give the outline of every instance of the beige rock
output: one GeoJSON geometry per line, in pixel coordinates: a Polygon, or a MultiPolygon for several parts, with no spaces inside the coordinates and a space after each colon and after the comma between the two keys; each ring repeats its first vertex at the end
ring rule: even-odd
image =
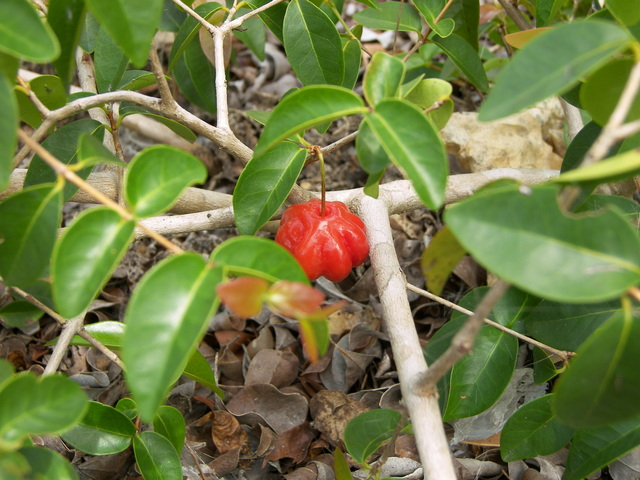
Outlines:
{"type": "Polygon", "coordinates": [[[476,113],[454,113],[441,133],[449,153],[456,156],[461,166],[472,173],[499,168],[519,168],[560,169],[565,148],[562,139],[563,112],[557,101],[548,101],[532,109],[495,122],[482,123],[478,121],[476,113]]]}

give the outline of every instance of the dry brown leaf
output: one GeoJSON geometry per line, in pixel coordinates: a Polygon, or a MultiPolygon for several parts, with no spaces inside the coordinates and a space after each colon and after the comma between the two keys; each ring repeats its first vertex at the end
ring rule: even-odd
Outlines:
{"type": "Polygon", "coordinates": [[[282,351],[265,349],[258,352],[251,361],[245,379],[245,384],[269,383],[278,388],[282,388],[291,384],[295,381],[298,376],[299,362],[298,358],[292,353],[287,351],[282,351]]]}
{"type": "Polygon", "coordinates": [[[338,445],[341,441],[346,427],[350,420],[360,414],[370,409],[360,402],[349,398],[346,394],[340,391],[332,391],[326,390],[317,393],[311,400],[309,406],[311,415],[313,419],[313,426],[326,436],[327,440],[333,445],[338,445]]]}
{"type": "Polygon", "coordinates": [[[265,459],[275,461],[285,458],[291,458],[294,464],[300,464],[306,459],[308,450],[311,443],[314,438],[314,434],[308,422],[304,423],[284,432],[277,437],[274,448],[265,459]]]}
{"type": "Polygon", "coordinates": [[[239,461],[239,454],[241,448],[237,447],[225,453],[224,453],[212,461],[208,463],[208,466],[214,471],[217,476],[223,476],[229,474],[234,471],[238,467],[239,461]]]}
{"type": "Polygon", "coordinates": [[[249,444],[249,438],[246,432],[243,430],[238,421],[233,415],[224,411],[218,410],[213,412],[211,419],[211,429],[212,439],[218,451],[222,454],[224,454],[238,448],[238,453],[243,455],[243,457],[249,455],[250,451],[249,444]]]}
{"type": "Polygon", "coordinates": [[[283,393],[271,384],[254,384],[242,387],[227,404],[227,409],[241,421],[246,424],[265,423],[273,429],[278,434],[303,423],[306,419],[308,411],[308,401],[304,396],[296,393],[288,394],[283,393]]]}

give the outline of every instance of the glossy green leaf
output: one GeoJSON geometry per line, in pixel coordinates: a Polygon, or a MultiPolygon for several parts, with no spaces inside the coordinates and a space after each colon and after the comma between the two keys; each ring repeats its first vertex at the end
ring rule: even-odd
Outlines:
{"type": "Polygon", "coordinates": [[[163,124],[180,136],[191,142],[195,142],[197,136],[187,127],[180,123],[160,115],[137,105],[126,102],[122,102],[119,108],[120,119],[133,114],[139,114],[147,116],[163,124]]]}
{"type": "Polygon", "coordinates": [[[560,9],[564,3],[564,0],[537,0],[536,7],[536,28],[544,27],[550,24],[554,19],[558,13],[560,9]]]}
{"type": "Polygon", "coordinates": [[[4,384],[13,377],[14,371],[13,365],[9,361],[5,359],[0,359],[0,391],[5,386],[4,384]]]}
{"type": "Polygon", "coordinates": [[[158,26],[162,14],[163,0],[114,0],[107,2],[100,0],[85,0],[87,6],[102,26],[118,43],[125,53],[138,68],[146,63],[153,36],[158,26]]]}
{"type": "Polygon", "coordinates": [[[141,417],[146,421],[152,421],[172,382],[184,369],[195,346],[200,340],[218,303],[215,288],[222,278],[221,268],[214,268],[195,253],[184,253],[164,260],[153,267],[141,280],[131,298],[125,317],[126,328],[122,349],[122,356],[127,372],[127,383],[137,403],[141,417]]]}
{"type": "Polygon", "coordinates": [[[122,397],[117,403],[115,407],[118,411],[124,414],[129,420],[134,421],[138,416],[137,405],[134,400],[128,397],[122,397]]]}
{"type": "Polygon", "coordinates": [[[437,36],[433,37],[433,42],[441,48],[453,62],[456,66],[468,79],[475,87],[484,92],[488,91],[489,85],[484,67],[476,50],[464,39],[455,33],[444,38],[437,36]]]}
{"type": "MultiPolygon", "coordinates": [[[[486,410],[498,400],[508,385],[515,369],[518,352],[518,342],[516,338],[502,331],[485,324],[477,335],[471,352],[454,365],[451,372],[448,399],[442,416],[445,421],[476,415],[486,410]]],[[[494,308],[492,319],[504,326],[512,326],[521,314],[528,298],[516,290],[511,290],[494,308]]],[[[488,292],[488,287],[482,287],[472,291],[463,298],[460,305],[473,311],[480,300],[488,292]]],[[[466,318],[464,314],[456,313],[451,320],[459,317],[466,318]]]]}
{"type": "Polygon", "coordinates": [[[76,64],[75,59],[75,54],[81,35],[85,13],[85,5],[83,0],[50,0],[48,4],[47,17],[48,22],[57,37],[61,47],[61,51],[59,56],[52,63],[66,90],[73,79],[76,64]]]}
{"type": "Polygon", "coordinates": [[[479,32],[478,34],[480,15],[480,3],[476,0],[462,0],[451,3],[443,18],[452,18],[455,23],[455,27],[453,31],[464,39],[477,51],[479,50],[479,32]]]}
{"type": "Polygon", "coordinates": [[[640,152],[636,150],[631,150],[581,168],[575,169],[564,173],[552,180],[555,183],[563,184],[602,183],[612,182],[637,175],[640,171],[640,152]]]}
{"type": "Polygon", "coordinates": [[[48,265],[60,222],[62,205],[61,190],[59,185],[46,184],[27,188],[5,199],[0,205],[0,269],[0,274],[7,285],[26,286],[36,281],[44,272],[48,265]]]}
{"type": "Polygon", "coordinates": [[[54,249],[51,262],[51,269],[53,294],[59,313],[67,318],[72,318],[88,308],[108,280],[126,251],[133,238],[135,222],[131,220],[124,220],[114,211],[106,207],[98,207],[83,211],[61,236],[54,249]]]}
{"type": "Polygon", "coordinates": [[[40,63],[52,61],[60,54],[60,46],[57,38],[49,25],[41,20],[32,2],[24,0],[3,0],[0,4],[0,51],[25,60],[40,63]]]}
{"type": "Polygon", "coordinates": [[[0,317],[8,327],[24,328],[38,321],[43,316],[44,312],[34,305],[26,301],[14,301],[0,308],[0,317]]]}
{"type": "Polygon", "coordinates": [[[606,0],[606,6],[616,19],[624,26],[631,26],[640,22],[640,12],[637,7],[638,5],[632,0],[606,0]]]}
{"type": "Polygon", "coordinates": [[[599,210],[614,207],[629,220],[628,221],[635,225],[639,224],[640,210],[640,205],[639,205],[631,199],[625,197],[614,195],[607,195],[591,194],[576,210],[576,212],[598,211],[599,210]]]}
{"type": "Polygon", "coordinates": [[[218,387],[213,370],[209,363],[198,349],[194,349],[184,369],[183,374],[186,377],[197,382],[201,385],[211,390],[223,400],[225,396],[224,391],[218,387]]]}
{"type": "MultiPolygon", "coordinates": [[[[155,75],[151,72],[140,70],[126,70],[117,89],[120,90],[131,90],[133,91],[142,89],[156,84],[157,83],[155,75]]],[[[166,80],[170,80],[170,77],[165,76],[166,80]]]]}
{"type": "Polygon", "coordinates": [[[455,27],[455,21],[450,18],[443,18],[436,23],[436,19],[442,11],[445,3],[440,0],[414,0],[413,3],[425,19],[431,30],[441,37],[447,37],[452,33],[455,27]]]}
{"type": "Polygon", "coordinates": [[[287,57],[296,75],[304,85],[321,84],[341,85],[344,78],[344,59],[340,37],[334,24],[324,12],[309,0],[293,0],[288,4],[283,26],[284,46],[287,57]]]}
{"type": "Polygon", "coordinates": [[[2,191],[7,187],[13,166],[13,157],[17,143],[17,130],[19,117],[17,100],[14,94],[12,84],[4,75],[0,74],[0,109],[3,113],[0,117],[0,191],[2,191]]]}
{"type": "Polygon", "coordinates": [[[61,435],[64,440],[75,448],[84,453],[92,455],[108,455],[120,452],[128,448],[131,443],[132,438],[136,433],[136,429],[131,420],[121,412],[110,406],[95,401],[91,401],[85,414],[76,426],[61,435]]]}
{"type": "Polygon", "coordinates": [[[63,107],[67,102],[67,97],[64,85],[59,77],[52,75],[39,75],[30,81],[29,85],[31,89],[42,103],[49,109],[53,110],[63,107]]]}
{"type": "MultiPolygon", "coordinates": [[[[193,40],[198,38],[199,32],[202,26],[195,18],[188,16],[177,32],[170,54],[168,72],[172,70],[176,62],[184,52],[187,47],[193,40]]],[[[222,4],[215,2],[208,2],[197,6],[195,10],[201,17],[215,24],[218,19],[218,14],[213,18],[214,14],[219,11],[222,15],[222,4]]]]}
{"type": "Polygon", "coordinates": [[[363,81],[363,88],[365,99],[369,105],[374,106],[384,99],[398,97],[405,73],[404,64],[400,58],[394,57],[382,52],[377,52],[372,57],[365,73],[363,81]]]}
{"type": "Polygon", "coordinates": [[[450,276],[453,270],[467,252],[464,249],[457,241],[449,229],[445,226],[436,233],[432,240],[424,251],[421,258],[421,268],[429,291],[439,296],[446,282],[450,276]]]}
{"type": "Polygon", "coordinates": [[[3,384],[0,393],[0,445],[4,450],[19,447],[25,436],[31,434],[58,433],[74,425],[84,414],[87,401],[86,395],[76,383],[61,375],[53,375],[37,378],[32,373],[24,373],[16,376],[3,384]]]}
{"type": "Polygon", "coordinates": [[[509,462],[517,460],[553,454],[569,443],[574,431],[571,427],[561,424],[555,417],[551,408],[552,393],[534,400],[522,406],[509,418],[502,431],[500,438],[500,449],[503,460],[509,462]]]}
{"type": "Polygon", "coordinates": [[[224,242],[213,251],[210,258],[211,261],[229,271],[236,273],[244,272],[248,270],[260,272],[274,282],[278,280],[287,280],[309,284],[308,278],[296,260],[285,248],[270,240],[263,238],[247,236],[238,236],[224,242]]]}
{"type": "Polygon", "coordinates": [[[637,367],[640,354],[640,319],[629,310],[616,313],[583,343],[570,363],[569,367],[556,384],[554,407],[560,421],[577,428],[585,428],[599,426],[626,420],[640,413],[640,371],[637,367]]]}
{"type": "MultiPolygon", "coordinates": [[[[588,77],[580,89],[580,101],[583,109],[587,110],[591,116],[592,120],[601,125],[605,125],[618,102],[628,79],[634,63],[633,59],[616,59],[608,63],[588,77]]],[[[636,96],[626,117],[627,122],[640,119],[640,97],[636,96]]]]}
{"type": "Polygon", "coordinates": [[[173,407],[166,405],[162,405],[159,409],[153,420],[153,430],[169,440],[179,455],[182,451],[184,444],[186,427],[183,415],[180,411],[173,407]]]}
{"type": "Polygon", "coordinates": [[[403,419],[402,414],[394,410],[384,409],[375,409],[361,414],[351,420],[345,429],[343,439],[348,452],[353,458],[357,462],[361,465],[367,465],[366,460],[388,440],[392,437],[394,433],[403,419]]]}
{"type": "Polygon", "coordinates": [[[18,452],[27,459],[31,470],[28,478],[66,480],[77,480],[78,478],[76,471],[69,461],[60,454],[48,448],[35,447],[23,447],[18,452]]]}
{"type": "Polygon", "coordinates": [[[98,92],[103,93],[117,90],[121,82],[130,59],[124,54],[124,52],[116,42],[105,30],[101,28],[98,33],[95,47],[94,58],[94,63],[96,75],[96,83],[98,92]]]}
{"type": "Polygon", "coordinates": [[[192,155],[177,148],[164,145],[157,145],[145,149],[133,158],[126,173],[124,191],[127,203],[133,208],[134,214],[138,217],[146,217],[156,215],[170,208],[177,200],[182,191],[189,186],[196,183],[202,183],[206,180],[207,172],[201,161],[192,155]]]}
{"type": "MultiPolygon", "coordinates": [[[[83,133],[92,133],[101,139],[104,132],[100,123],[91,119],[81,119],[65,125],[56,130],[42,142],[42,146],[60,161],[70,166],[77,162],[78,142],[83,133]]],[[[50,166],[37,155],[34,155],[27,172],[24,183],[24,187],[46,183],[56,182],[57,175],[50,166]]],[[[78,191],[78,187],[69,182],[64,186],[63,201],[68,201],[78,191]]],[[[91,167],[74,172],[83,179],[87,178],[91,172],[91,167]]]]}
{"type": "Polygon", "coordinates": [[[113,164],[126,168],[127,164],[114,155],[111,151],[104,146],[102,142],[95,136],[85,132],[80,135],[78,142],[77,159],[77,163],[88,166],[91,166],[95,164],[113,164]]]}
{"type": "Polygon", "coordinates": [[[595,20],[581,20],[555,27],[538,36],[516,53],[511,61],[500,73],[493,88],[480,109],[478,118],[482,121],[491,121],[516,113],[550,96],[566,92],[581,78],[609,61],[613,55],[629,45],[630,38],[624,30],[611,23],[595,20]],[[579,43],[573,40],[579,38],[579,43]]]}
{"type": "Polygon", "coordinates": [[[367,8],[353,15],[354,20],[360,23],[366,27],[382,30],[412,31],[420,33],[422,26],[422,22],[418,11],[411,5],[397,1],[392,0],[383,2],[378,4],[377,8],[367,8]]]}
{"type": "Polygon", "coordinates": [[[640,417],[636,416],[626,421],[607,426],[592,428],[578,431],[572,439],[571,446],[566,462],[564,480],[580,480],[586,478],[597,470],[603,467],[629,452],[640,444],[640,417]]]}
{"type": "Polygon", "coordinates": [[[430,208],[436,210],[443,204],[448,170],[448,162],[445,149],[441,139],[431,122],[427,118],[418,108],[403,100],[395,99],[387,99],[377,104],[374,112],[365,115],[365,119],[384,150],[396,165],[403,169],[412,183],[421,200],[430,208]],[[402,122],[397,121],[401,118],[402,122]]]}
{"type": "Polygon", "coordinates": [[[215,114],[217,107],[215,89],[215,70],[203,52],[199,42],[190,42],[184,49],[183,55],[179,56],[172,70],[174,78],[183,95],[192,103],[204,110],[210,113],[215,114]]]}
{"type": "MultiPolygon", "coordinates": [[[[85,325],[85,330],[108,348],[117,349],[121,348],[123,338],[125,329],[125,324],[118,321],[102,321],[85,325]]],[[[72,343],[73,345],[86,346],[90,346],[89,342],[78,336],[75,336],[72,343]]]]}
{"type": "MultiPolygon", "coordinates": [[[[19,120],[27,124],[35,129],[39,127],[43,120],[42,114],[33,103],[30,98],[27,89],[19,85],[16,85],[13,90],[19,113],[19,120]]],[[[12,100],[10,96],[9,100],[12,100]]]]}
{"type": "Polygon", "coordinates": [[[336,480],[353,480],[350,469],[345,457],[340,448],[336,448],[334,455],[334,471],[336,480]]]}
{"type": "Polygon", "coordinates": [[[362,52],[359,41],[355,39],[346,39],[342,38],[342,47],[345,64],[345,73],[341,86],[351,90],[354,88],[359,76],[360,68],[362,60],[362,52]]]}
{"type": "Polygon", "coordinates": [[[164,0],[162,15],[159,25],[159,29],[164,31],[177,32],[187,17],[187,14],[174,3],[170,0],[164,0]]]}
{"type": "Polygon", "coordinates": [[[549,381],[558,375],[565,367],[557,368],[552,358],[548,353],[538,347],[533,347],[533,369],[534,383],[538,385],[546,384],[549,381]]]}
{"type": "Polygon", "coordinates": [[[279,145],[258,157],[253,157],[243,170],[236,185],[233,196],[234,214],[237,228],[241,234],[253,235],[274,215],[283,204],[297,180],[304,166],[307,151],[292,143],[285,142],[279,145]]]}
{"type": "Polygon", "coordinates": [[[507,183],[482,190],[472,197],[453,206],[445,212],[445,220],[461,244],[484,266],[500,277],[522,289],[548,299],[571,303],[594,303],[620,296],[626,289],[640,282],[640,246],[635,230],[616,210],[606,210],[597,214],[566,217],[559,209],[556,199],[557,190],[549,185],[530,188],[507,183]]]}
{"type": "Polygon", "coordinates": [[[423,109],[429,109],[428,116],[440,131],[445,126],[452,114],[454,107],[453,102],[450,97],[452,92],[452,86],[449,82],[436,78],[429,78],[420,81],[403,97],[423,109]]]}
{"type": "Polygon", "coordinates": [[[157,433],[152,431],[144,431],[134,437],[133,442],[134,453],[138,467],[145,480],[183,480],[180,458],[169,440],[157,433]]]}
{"type": "Polygon", "coordinates": [[[561,174],[577,168],[580,164],[583,158],[603,129],[594,122],[588,122],[577,134],[568,146],[567,150],[564,157],[561,169],[561,174]]]}
{"type": "Polygon", "coordinates": [[[95,45],[98,33],[101,27],[97,19],[87,10],[82,28],[79,45],[86,53],[93,53],[95,49],[95,45]]]}
{"type": "Polygon", "coordinates": [[[285,97],[273,110],[259,140],[254,152],[254,156],[261,156],[281,141],[296,133],[301,132],[313,126],[349,115],[360,113],[364,113],[366,109],[361,98],[353,92],[342,87],[325,85],[314,85],[305,87],[285,97]]]}
{"type": "Polygon", "coordinates": [[[548,345],[563,350],[574,351],[594,332],[615,314],[619,312],[621,307],[619,299],[613,299],[607,302],[591,304],[567,304],[559,303],[548,300],[543,300],[532,310],[528,314],[525,320],[525,326],[527,334],[548,345]]]}
{"type": "MultiPolygon", "coordinates": [[[[287,8],[287,4],[285,2],[281,2],[272,6],[264,11],[258,14],[259,17],[263,22],[279,40],[282,43],[284,38],[283,31],[283,24],[287,8]]],[[[266,4],[270,0],[248,0],[245,2],[251,9],[255,9],[266,4]]]]}
{"type": "Polygon", "coordinates": [[[375,172],[368,175],[365,185],[363,188],[363,192],[367,195],[373,198],[378,198],[379,194],[379,186],[381,182],[385,172],[385,170],[381,170],[380,172],[375,172]]]}
{"type": "MultiPolygon", "coordinates": [[[[245,45],[249,48],[254,55],[261,61],[265,61],[265,55],[266,33],[264,23],[257,17],[251,17],[244,22],[242,29],[233,30],[233,34],[245,45]]],[[[245,9],[240,9],[238,16],[249,12],[245,9]]]]}
{"type": "Polygon", "coordinates": [[[367,173],[374,174],[379,172],[383,172],[385,168],[389,165],[390,159],[376,136],[370,126],[368,122],[361,122],[358,129],[358,134],[356,138],[356,153],[361,166],[367,173]]]}

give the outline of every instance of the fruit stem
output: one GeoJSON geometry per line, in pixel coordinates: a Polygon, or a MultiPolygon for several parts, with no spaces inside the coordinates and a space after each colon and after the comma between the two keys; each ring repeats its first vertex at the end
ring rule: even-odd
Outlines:
{"type": "Polygon", "coordinates": [[[324,159],[321,148],[317,146],[313,146],[312,149],[313,153],[317,158],[319,162],[320,169],[321,183],[321,209],[320,214],[322,217],[325,216],[325,205],[326,187],[325,166],[324,159]]]}

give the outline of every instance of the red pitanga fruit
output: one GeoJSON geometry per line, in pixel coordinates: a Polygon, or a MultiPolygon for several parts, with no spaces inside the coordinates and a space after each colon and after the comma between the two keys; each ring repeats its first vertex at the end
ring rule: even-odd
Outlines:
{"type": "Polygon", "coordinates": [[[321,200],[315,199],[305,203],[292,205],[283,214],[280,227],[274,240],[288,249],[301,265],[311,281],[323,276],[332,281],[337,282],[347,277],[351,269],[363,263],[368,256],[369,250],[364,224],[360,218],[350,212],[343,202],[325,202],[324,217],[321,213],[321,200]]]}

